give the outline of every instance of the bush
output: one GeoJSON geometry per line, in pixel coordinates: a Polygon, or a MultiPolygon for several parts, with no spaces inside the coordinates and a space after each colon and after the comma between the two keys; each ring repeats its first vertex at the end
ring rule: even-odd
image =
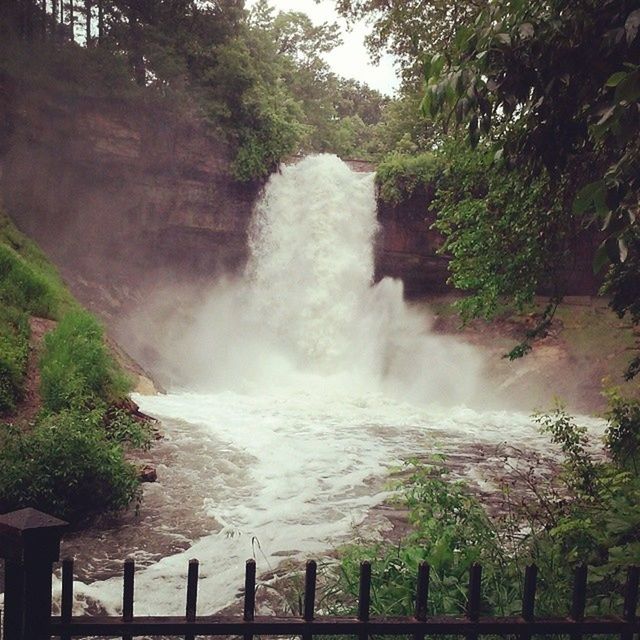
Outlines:
{"type": "Polygon", "coordinates": [[[456,288],[470,293],[457,306],[464,321],[477,317],[489,319],[506,310],[505,303],[520,313],[531,304],[537,291],[546,290],[555,293],[562,289],[561,267],[567,263],[569,242],[563,226],[566,215],[563,204],[549,195],[549,178],[543,174],[534,180],[528,179],[525,168],[504,172],[497,163],[491,149],[482,147],[472,150],[456,142],[443,146],[439,153],[444,168],[438,182],[433,207],[438,213],[434,227],[443,234],[445,241],[441,251],[451,257],[449,282],[456,288]]]}
{"type": "Polygon", "coordinates": [[[609,423],[605,436],[605,443],[609,452],[616,464],[625,469],[631,470],[636,476],[640,475],[640,400],[624,398],[617,389],[608,390],[609,409],[606,415],[609,423]]]}
{"type": "Polygon", "coordinates": [[[402,490],[403,503],[409,510],[413,532],[397,545],[353,546],[345,548],[333,595],[338,599],[338,611],[344,612],[345,604],[358,594],[358,568],[361,560],[372,560],[373,585],[371,606],[375,615],[411,615],[414,606],[415,584],[419,564],[426,561],[430,566],[430,593],[429,610],[431,615],[458,614],[465,611],[470,567],[477,562],[483,564],[483,610],[506,615],[517,613],[519,603],[519,581],[506,572],[517,573],[516,567],[510,568],[506,562],[507,552],[500,536],[501,532],[462,482],[448,482],[445,468],[413,462],[410,466],[411,473],[402,490]]]}
{"type": "Polygon", "coordinates": [[[91,408],[103,403],[110,403],[126,394],[130,387],[130,382],[121,371],[110,354],[104,340],[103,330],[99,323],[86,311],[74,311],[65,316],[55,330],[45,336],[43,353],[41,359],[41,393],[45,410],[56,412],[68,409],[91,408]]]}
{"type": "Polygon", "coordinates": [[[21,397],[29,350],[29,328],[26,314],[20,312],[10,307],[1,306],[0,311],[0,416],[13,410],[21,397]]]}
{"type": "MultiPolygon", "coordinates": [[[[428,189],[436,180],[441,171],[441,163],[433,153],[424,153],[417,155],[406,155],[394,153],[383,160],[378,166],[376,176],[376,182],[378,186],[379,196],[383,201],[395,204],[405,201],[411,197],[418,188],[428,189]]],[[[427,203],[425,201],[425,216],[427,203]]]]}
{"type": "Polygon", "coordinates": [[[357,595],[359,561],[373,558],[372,611],[383,615],[411,615],[418,564],[424,560],[431,565],[430,612],[435,615],[461,613],[466,603],[469,567],[476,561],[483,565],[482,610],[486,615],[517,615],[521,604],[524,566],[533,562],[540,568],[536,609],[539,615],[565,615],[569,603],[575,567],[582,562],[589,565],[587,611],[588,615],[619,615],[622,609],[627,567],[640,562],[640,478],[635,467],[619,456],[620,442],[637,441],[637,404],[614,397],[605,444],[612,461],[593,458],[587,449],[586,431],[578,426],[561,408],[536,418],[564,454],[562,472],[549,477],[541,473],[537,463],[504,486],[504,503],[501,516],[489,518],[478,502],[461,483],[447,483],[442,468],[415,466],[403,489],[402,498],[409,511],[413,532],[398,544],[359,545],[345,549],[330,597],[338,601],[337,610],[344,612],[357,595]]]}
{"type": "Polygon", "coordinates": [[[99,411],[69,411],[46,417],[30,433],[9,425],[0,425],[0,513],[31,506],[74,523],[101,510],[121,510],[139,495],[139,484],[135,467],[125,461],[121,447],[106,438],[102,425],[104,413],[99,411]]]}

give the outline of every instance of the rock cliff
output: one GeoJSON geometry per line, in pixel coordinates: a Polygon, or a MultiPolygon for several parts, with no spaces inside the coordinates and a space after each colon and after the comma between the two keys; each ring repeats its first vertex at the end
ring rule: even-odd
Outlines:
{"type": "Polygon", "coordinates": [[[0,76],[0,192],[7,209],[21,229],[38,241],[59,267],[76,295],[86,304],[109,318],[144,295],[145,284],[161,276],[192,281],[240,266],[246,258],[246,227],[260,184],[239,185],[231,178],[229,151],[221,138],[195,117],[158,104],[74,97],[22,86],[9,78],[0,76]]]}
{"type": "MultiPolygon", "coordinates": [[[[237,184],[230,174],[230,151],[220,137],[195,116],[156,102],[89,98],[24,86],[0,74],[0,192],[6,208],[21,229],[38,241],[60,269],[78,299],[108,320],[123,314],[127,306],[136,304],[144,297],[149,283],[186,280],[191,283],[242,267],[247,255],[246,229],[260,184],[237,184]]],[[[381,231],[378,241],[376,277],[391,276],[403,279],[409,297],[447,291],[447,258],[437,253],[443,239],[431,227],[435,213],[428,208],[432,195],[424,189],[399,206],[379,203],[381,231]]],[[[594,294],[598,288],[590,264],[595,238],[586,236],[574,247],[575,261],[566,273],[571,294],[594,294]]],[[[354,170],[371,171],[374,165],[358,161],[349,161],[354,170]]]]}

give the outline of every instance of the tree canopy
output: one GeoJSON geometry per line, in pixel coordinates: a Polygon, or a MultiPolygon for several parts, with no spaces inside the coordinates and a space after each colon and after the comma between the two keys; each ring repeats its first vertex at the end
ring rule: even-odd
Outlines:
{"type": "MultiPolygon", "coordinates": [[[[266,177],[286,155],[312,151],[328,151],[345,157],[368,155],[368,143],[382,114],[387,98],[361,83],[334,75],[323,56],[340,43],[340,30],[334,23],[314,24],[306,14],[294,11],[276,12],[266,0],[261,0],[248,12],[243,0],[34,0],[7,0],[0,9],[0,33],[12,39],[78,54],[74,74],[83,75],[93,56],[106,82],[123,71],[140,88],[178,97],[196,107],[229,141],[237,152],[232,170],[240,181],[266,177]]],[[[31,58],[42,52],[41,47],[29,46],[31,58]]]]}

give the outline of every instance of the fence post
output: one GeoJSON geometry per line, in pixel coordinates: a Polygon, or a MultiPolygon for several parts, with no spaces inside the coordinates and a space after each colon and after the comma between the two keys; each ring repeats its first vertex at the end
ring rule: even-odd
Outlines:
{"type": "Polygon", "coordinates": [[[60,539],[68,523],[31,508],[27,508],[0,516],[0,556],[5,562],[4,639],[9,640],[37,640],[50,639],[49,631],[52,597],[52,565],[59,559],[60,539]]]}

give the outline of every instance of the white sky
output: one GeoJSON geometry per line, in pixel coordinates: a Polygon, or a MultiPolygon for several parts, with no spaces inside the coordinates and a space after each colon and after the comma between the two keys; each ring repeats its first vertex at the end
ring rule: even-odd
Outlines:
{"type": "MultiPolygon", "coordinates": [[[[312,0],[270,0],[270,4],[277,10],[288,11],[300,11],[308,14],[314,23],[331,22],[337,22],[342,28],[342,39],[344,44],[325,56],[334,72],[345,77],[353,78],[387,94],[392,94],[399,85],[399,81],[390,56],[384,56],[378,65],[372,65],[364,44],[364,39],[370,29],[365,22],[355,24],[349,32],[346,21],[338,16],[334,8],[333,0],[323,0],[318,4],[312,0]]],[[[248,0],[246,4],[247,8],[252,7],[257,0],[248,0]]]]}

